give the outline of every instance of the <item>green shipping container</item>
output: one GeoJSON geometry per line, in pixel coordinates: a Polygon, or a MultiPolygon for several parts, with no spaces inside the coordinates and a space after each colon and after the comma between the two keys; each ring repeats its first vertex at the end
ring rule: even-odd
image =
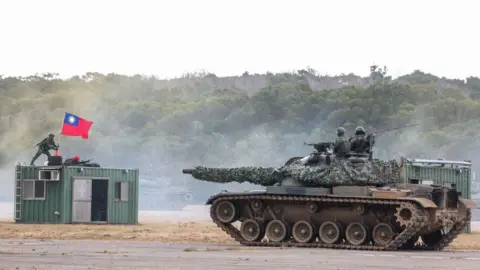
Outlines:
{"type": "Polygon", "coordinates": [[[18,223],[47,223],[51,224],[70,223],[98,223],[121,224],[138,224],[139,169],[131,169],[105,168],[70,166],[24,166],[16,165],[14,220],[18,223]]]}
{"type": "MultiPolygon", "coordinates": [[[[465,199],[471,199],[471,186],[472,176],[471,167],[472,165],[470,161],[433,160],[426,159],[402,158],[401,163],[401,169],[400,176],[403,183],[426,184],[445,185],[451,187],[456,187],[461,193],[461,197],[465,199]]],[[[466,228],[467,233],[471,233],[471,226],[469,222],[466,228]]]]}

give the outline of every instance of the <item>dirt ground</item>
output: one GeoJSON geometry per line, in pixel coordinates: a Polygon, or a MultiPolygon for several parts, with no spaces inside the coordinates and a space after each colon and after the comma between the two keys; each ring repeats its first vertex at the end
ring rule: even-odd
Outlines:
{"type": "Polygon", "coordinates": [[[183,242],[222,243],[233,243],[216,225],[206,221],[192,222],[171,222],[164,221],[160,222],[154,222],[137,225],[94,225],[60,224],[56,225],[44,224],[15,224],[12,222],[0,222],[0,238],[5,239],[9,238],[38,239],[50,239],[71,240],[75,239],[80,240],[130,240],[149,241],[172,242],[183,242]]]}
{"type": "MultiPolygon", "coordinates": [[[[0,222],[0,238],[7,239],[17,238],[28,239],[49,239],[72,240],[76,239],[89,240],[131,240],[185,243],[235,243],[227,236],[214,224],[208,221],[180,222],[154,221],[156,222],[145,222],[140,225],[61,225],[35,224],[15,224],[12,222],[0,222]]],[[[475,232],[471,234],[462,234],[449,246],[453,249],[472,250],[480,250],[480,232],[475,232]]]]}

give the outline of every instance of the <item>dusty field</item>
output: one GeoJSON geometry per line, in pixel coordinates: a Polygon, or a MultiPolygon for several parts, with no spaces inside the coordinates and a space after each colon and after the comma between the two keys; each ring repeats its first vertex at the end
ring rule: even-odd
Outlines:
{"type": "Polygon", "coordinates": [[[225,236],[217,226],[206,221],[192,222],[165,222],[167,221],[135,225],[76,225],[20,224],[16,224],[9,222],[0,222],[0,238],[21,238],[26,239],[30,238],[37,239],[60,239],[64,240],[79,239],[108,240],[133,240],[150,241],[173,242],[192,242],[215,243],[233,243],[229,237],[225,236]]]}
{"type": "MultiPolygon", "coordinates": [[[[35,239],[61,239],[65,240],[80,239],[105,240],[132,240],[189,243],[235,243],[227,236],[215,225],[207,221],[187,222],[176,222],[156,221],[135,226],[131,225],[58,225],[15,224],[10,222],[4,222],[0,223],[0,238],[7,239],[12,238],[35,239]]],[[[451,246],[452,249],[472,250],[480,250],[480,232],[460,235],[451,246]]]]}

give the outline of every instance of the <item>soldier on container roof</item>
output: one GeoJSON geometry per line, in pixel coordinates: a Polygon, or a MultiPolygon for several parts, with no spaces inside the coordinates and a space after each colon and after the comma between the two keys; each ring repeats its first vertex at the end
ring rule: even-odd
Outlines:
{"type": "Polygon", "coordinates": [[[36,153],[32,159],[30,165],[33,166],[35,161],[41,154],[45,154],[48,157],[52,156],[51,155],[48,150],[58,150],[58,146],[55,143],[54,139],[55,135],[51,132],[48,137],[44,139],[39,143],[35,146],[38,146],[38,149],[36,153]]]}
{"type": "Polygon", "coordinates": [[[80,160],[79,156],[75,156],[72,158],[67,159],[64,161],[64,165],[69,166],[74,166],[79,164],[80,160]]]}
{"type": "Polygon", "coordinates": [[[337,138],[335,141],[334,147],[333,151],[336,156],[341,157],[345,157],[348,152],[350,152],[350,143],[346,137],[345,139],[345,129],[342,127],[338,127],[337,130],[337,138]]]}

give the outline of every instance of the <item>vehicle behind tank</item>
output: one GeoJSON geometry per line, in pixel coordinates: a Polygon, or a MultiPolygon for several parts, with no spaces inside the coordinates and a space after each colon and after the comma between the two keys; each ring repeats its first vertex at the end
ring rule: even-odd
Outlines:
{"type": "Polygon", "coordinates": [[[440,250],[448,246],[460,233],[464,232],[471,219],[471,209],[478,207],[469,197],[471,162],[436,160],[425,160],[402,158],[400,165],[395,161],[383,161],[372,159],[372,155],[343,158],[338,158],[326,151],[319,151],[307,157],[290,159],[282,168],[241,167],[237,168],[216,168],[198,167],[182,171],[199,180],[218,183],[245,182],[266,186],[266,191],[224,192],[212,196],[207,202],[211,207],[210,213],[213,221],[237,242],[249,246],[276,246],[313,247],[338,249],[379,250],[415,249],[440,250]],[[238,221],[241,223],[239,230],[232,224],[238,221]],[[460,191],[455,187],[467,185],[460,191]]]}

